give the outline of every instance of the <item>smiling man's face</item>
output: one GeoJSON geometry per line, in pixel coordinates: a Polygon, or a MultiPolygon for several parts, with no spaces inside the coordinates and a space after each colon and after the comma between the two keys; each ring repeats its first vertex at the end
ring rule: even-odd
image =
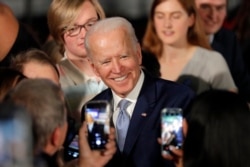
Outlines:
{"type": "Polygon", "coordinates": [[[140,74],[141,67],[140,67],[142,59],[141,52],[139,44],[133,47],[133,43],[127,35],[122,28],[118,28],[113,31],[100,34],[94,34],[91,38],[89,43],[92,49],[91,53],[92,57],[92,65],[97,75],[100,76],[107,86],[111,88],[117,95],[121,97],[125,97],[135,86],[139,78],[140,74]]]}
{"type": "Polygon", "coordinates": [[[226,16],[227,12],[227,1],[225,0],[195,0],[195,3],[198,10],[198,14],[199,14],[202,20],[206,34],[208,35],[213,34],[219,31],[219,30],[222,26],[226,16]]]}

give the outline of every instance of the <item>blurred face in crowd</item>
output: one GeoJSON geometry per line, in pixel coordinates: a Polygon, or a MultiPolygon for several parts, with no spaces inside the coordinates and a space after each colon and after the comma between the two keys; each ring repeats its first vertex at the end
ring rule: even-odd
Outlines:
{"type": "Polygon", "coordinates": [[[207,35],[213,34],[217,32],[222,26],[223,23],[226,16],[227,8],[226,10],[227,4],[227,0],[195,0],[195,3],[198,10],[198,14],[201,16],[201,20],[203,21],[205,31],[207,35]]]}
{"type": "Polygon", "coordinates": [[[31,78],[43,78],[48,79],[54,82],[55,84],[60,85],[59,82],[59,77],[55,69],[51,66],[46,64],[42,64],[34,61],[32,61],[23,65],[23,73],[26,77],[31,78]]]}
{"type": "Polygon", "coordinates": [[[193,15],[189,16],[182,6],[178,0],[166,0],[161,3],[157,6],[156,7],[154,13],[154,23],[157,35],[164,44],[168,44],[169,45],[184,42],[182,41],[187,41],[187,38],[188,28],[194,24],[194,19],[193,15]]]}
{"type": "Polygon", "coordinates": [[[65,43],[64,45],[66,54],[69,59],[80,59],[86,57],[86,52],[84,44],[84,40],[86,32],[98,19],[98,16],[96,11],[93,5],[88,1],[84,1],[81,7],[80,7],[78,15],[73,24],[74,25],[69,26],[64,34],[64,39],[65,43]]]}
{"type": "Polygon", "coordinates": [[[139,44],[132,45],[136,43],[130,39],[128,34],[126,34],[122,28],[118,28],[113,31],[104,33],[93,34],[89,39],[90,46],[91,52],[92,65],[97,75],[100,76],[107,86],[111,88],[117,95],[121,97],[125,97],[135,86],[139,78],[140,74],[140,65],[142,60],[141,51],[139,44]]]}

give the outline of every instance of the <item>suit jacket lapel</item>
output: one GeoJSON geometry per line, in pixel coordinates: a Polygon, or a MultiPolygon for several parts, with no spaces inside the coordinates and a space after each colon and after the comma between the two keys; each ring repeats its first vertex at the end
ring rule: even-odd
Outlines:
{"type": "Polygon", "coordinates": [[[146,76],[148,75],[145,75],[145,80],[144,82],[138,98],[135,106],[128,130],[124,148],[123,152],[127,155],[129,154],[135,143],[138,137],[142,130],[145,126],[144,126],[147,122],[151,113],[153,112],[153,110],[155,103],[156,98],[155,95],[155,84],[151,81],[152,80],[146,76]]]}

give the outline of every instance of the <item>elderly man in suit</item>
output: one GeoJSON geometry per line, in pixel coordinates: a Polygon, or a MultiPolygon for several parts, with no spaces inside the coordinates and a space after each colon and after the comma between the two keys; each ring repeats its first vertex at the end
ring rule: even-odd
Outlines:
{"type": "Polygon", "coordinates": [[[153,78],[141,69],[142,56],[141,49],[132,26],[126,19],[119,17],[114,17],[98,21],[87,33],[85,39],[85,46],[94,71],[105,83],[109,87],[91,100],[108,100],[111,104],[113,110],[112,121],[116,127],[117,135],[118,151],[107,166],[132,167],[142,167],[165,166],[172,165],[161,157],[161,147],[157,140],[160,137],[161,127],[160,123],[161,119],[161,110],[165,107],[174,107],[185,108],[194,96],[194,92],[185,86],[169,81],[157,78],[153,78]],[[123,111],[123,117],[129,117],[129,121],[125,136],[120,137],[120,124],[124,125],[127,123],[120,121],[122,109],[123,111]],[[127,102],[125,109],[120,104],[125,98],[127,102]],[[124,143],[120,144],[122,140],[124,143]]]}

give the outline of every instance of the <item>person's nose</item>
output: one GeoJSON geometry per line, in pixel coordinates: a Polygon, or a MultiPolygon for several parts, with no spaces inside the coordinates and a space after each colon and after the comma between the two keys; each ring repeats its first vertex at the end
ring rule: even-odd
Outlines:
{"type": "Polygon", "coordinates": [[[79,35],[81,39],[84,39],[87,31],[86,30],[84,27],[82,29],[81,27],[80,34],[79,35]]]}
{"type": "Polygon", "coordinates": [[[172,23],[171,24],[171,19],[169,17],[165,17],[164,20],[164,26],[168,28],[171,27],[172,23]]]}
{"type": "Polygon", "coordinates": [[[214,22],[216,22],[219,14],[219,11],[215,8],[212,7],[210,10],[209,16],[210,14],[210,19],[214,22]]]}
{"type": "Polygon", "coordinates": [[[119,61],[119,60],[114,59],[112,62],[112,71],[115,73],[120,73],[121,72],[121,68],[122,66],[120,62],[119,61]]]}

